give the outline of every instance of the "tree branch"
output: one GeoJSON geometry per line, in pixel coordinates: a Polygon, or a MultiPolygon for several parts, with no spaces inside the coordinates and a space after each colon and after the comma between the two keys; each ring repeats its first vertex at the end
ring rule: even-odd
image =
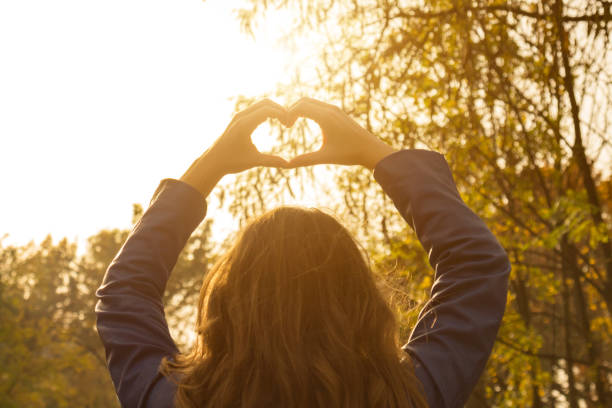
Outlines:
{"type": "MultiPolygon", "coordinates": [[[[412,8],[407,11],[401,11],[397,13],[396,17],[408,18],[431,19],[446,17],[456,13],[460,11],[464,12],[469,11],[487,11],[494,12],[499,11],[540,20],[553,19],[555,14],[549,14],[534,12],[505,4],[503,5],[498,5],[458,8],[454,7],[449,9],[439,11],[425,12],[415,8],[412,8]]],[[[608,8],[604,9],[603,14],[588,14],[576,16],[562,16],[561,19],[564,22],[588,22],[595,23],[608,22],[612,21],[612,15],[610,12],[610,4],[608,8]]]]}

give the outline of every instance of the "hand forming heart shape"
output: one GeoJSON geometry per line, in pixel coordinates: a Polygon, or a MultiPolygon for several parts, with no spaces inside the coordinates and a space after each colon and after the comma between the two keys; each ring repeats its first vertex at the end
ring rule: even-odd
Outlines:
{"type": "Polygon", "coordinates": [[[226,174],[240,172],[256,166],[291,168],[320,164],[360,165],[373,169],[378,161],[395,150],[360,126],[338,107],[310,98],[302,98],[288,109],[270,100],[265,99],[236,114],[224,132],[215,142],[188,170],[182,179],[199,181],[205,173],[210,177],[219,179],[226,174]],[[268,118],[276,118],[286,126],[291,127],[299,117],[315,120],[322,130],[323,144],[319,150],[297,156],[289,161],[277,156],[259,152],[252,142],[251,135],[256,128],[268,118]]]}
{"type": "Polygon", "coordinates": [[[232,129],[232,124],[238,125],[240,121],[244,121],[244,126],[239,133],[248,134],[248,140],[251,146],[244,146],[248,155],[256,152],[259,157],[253,165],[284,167],[296,167],[320,164],[361,165],[373,168],[382,152],[388,154],[394,150],[359,125],[338,107],[310,98],[302,98],[288,109],[268,99],[262,100],[236,115],[228,129],[232,129]],[[277,118],[284,126],[291,127],[299,117],[313,120],[321,127],[323,139],[323,145],[318,151],[299,155],[288,162],[277,156],[260,153],[250,141],[250,136],[257,126],[269,118],[277,118]]]}

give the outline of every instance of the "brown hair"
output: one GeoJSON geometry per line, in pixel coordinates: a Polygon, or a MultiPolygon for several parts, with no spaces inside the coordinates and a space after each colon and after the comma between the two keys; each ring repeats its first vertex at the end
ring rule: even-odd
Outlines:
{"type": "Polygon", "coordinates": [[[162,360],[162,372],[178,384],[175,402],[177,407],[427,407],[421,385],[416,376],[410,357],[400,349],[396,317],[378,289],[367,259],[348,231],[331,216],[317,209],[279,207],[254,220],[243,230],[233,246],[206,275],[200,294],[197,319],[197,340],[191,352],[162,360]]]}

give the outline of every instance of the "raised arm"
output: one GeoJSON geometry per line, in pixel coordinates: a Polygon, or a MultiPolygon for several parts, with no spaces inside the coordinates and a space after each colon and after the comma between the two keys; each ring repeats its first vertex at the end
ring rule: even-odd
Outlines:
{"type": "Polygon", "coordinates": [[[171,384],[158,375],[158,368],[162,358],[178,351],[170,335],[166,321],[162,301],[166,283],[180,253],[190,235],[204,217],[206,204],[202,196],[193,188],[176,180],[167,179],[161,182],[148,208],[108,268],[101,286],[95,293],[99,300],[95,309],[97,317],[97,329],[106,351],[107,364],[120,402],[125,407],[145,407],[150,392],[157,392],[156,407],[171,407],[173,393],[171,384]]]}
{"type": "Polygon", "coordinates": [[[218,181],[226,174],[242,171],[254,166],[287,166],[286,162],[280,158],[259,153],[251,143],[250,136],[253,130],[269,116],[286,120],[286,110],[270,101],[262,101],[235,116],[224,133],[211,148],[199,157],[179,180],[163,180],[154,195],[150,205],[108,268],[101,286],[96,293],[99,300],[96,305],[97,328],[106,351],[107,363],[119,399],[123,407],[172,407],[175,387],[159,373],[159,366],[163,356],[172,356],[178,351],[170,335],[164,313],[162,299],[167,281],[180,253],[192,232],[202,220],[206,211],[205,199],[218,181]]]}
{"type": "Polygon", "coordinates": [[[304,116],[318,122],[323,132],[324,143],[320,150],[300,156],[290,161],[290,165],[297,166],[327,163],[332,164],[361,165],[374,170],[374,176],[393,201],[403,217],[415,230],[435,272],[430,299],[421,312],[408,344],[403,347],[415,360],[416,374],[423,384],[430,407],[462,407],[481,374],[490,355],[505,308],[510,263],[504,251],[487,227],[465,204],[459,196],[449,168],[443,156],[435,152],[420,150],[395,151],[355,122],[337,107],[305,97],[290,108],[290,116],[304,116]]]}
{"type": "Polygon", "coordinates": [[[505,308],[510,265],[506,253],[480,218],[473,213],[460,198],[448,166],[442,155],[431,151],[410,150],[399,152],[387,157],[376,166],[374,176],[391,198],[403,217],[414,228],[435,272],[430,298],[420,313],[419,318],[404,349],[415,359],[417,375],[424,384],[430,407],[462,407],[466,401],[483,371],[492,349],[505,308]]]}

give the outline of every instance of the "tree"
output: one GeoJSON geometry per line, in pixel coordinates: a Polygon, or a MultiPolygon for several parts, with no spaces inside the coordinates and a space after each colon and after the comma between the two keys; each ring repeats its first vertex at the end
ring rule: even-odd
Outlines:
{"type": "Polygon", "coordinates": [[[105,368],[104,352],[95,336],[93,316],[93,287],[87,285],[88,281],[101,277],[102,269],[93,277],[80,272],[77,266],[76,246],[64,239],[55,245],[49,236],[39,245],[30,244],[22,247],[5,247],[0,253],[0,315],[0,337],[2,341],[0,351],[0,361],[3,366],[3,379],[0,394],[0,405],[10,407],[65,407],[70,406],[101,407],[117,406],[115,397],[107,389],[112,386],[105,368]],[[81,387],[89,390],[84,394],[81,387]]]}
{"type": "MultiPolygon", "coordinates": [[[[610,406],[612,399],[612,199],[610,194],[612,149],[608,124],[612,118],[612,66],[610,52],[611,3],[606,1],[424,0],[412,2],[395,0],[333,1],[250,0],[238,13],[243,27],[256,35],[256,26],[274,9],[287,8],[295,10],[294,30],[284,34],[289,43],[304,34],[317,40],[316,77],[297,71],[293,83],[278,87],[278,96],[319,96],[342,107],[373,132],[396,148],[430,148],[444,153],[451,166],[463,198],[485,220],[507,250],[513,266],[507,312],[487,368],[468,406],[551,406],[563,402],[571,406],[610,406]]],[[[402,275],[415,278],[409,298],[422,299],[427,281],[420,262],[404,262],[418,246],[368,173],[353,169],[337,169],[333,174],[337,201],[320,203],[335,207],[356,234],[366,241],[381,269],[402,259],[401,267],[388,277],[403,283],[402,275]]],[[[259,169],[240,175],[220,193],[236,216],[247,218],[277,204],[313,179],[312,169],[291,171],[259,169]],[[256,186],[257,194],[246,194],[256,186]]],[[[314,149],[316,140],[304,123],[295,136],[279,131],[278,136],[291,155],[314,149]]]]}
{"type": "MultiPolygon", "coordinates": [[[[0,378],[0,407],[119,407],[107,367],[104,350],[95,327],[95,292],[101,283],[106,269],[128,236],[129,230],[114,229],[101,231],[88,239],[88,245],[83,255],[78,256],[76,244],[63,240],[55,244],[50,236],[39,245],[31,243],[24,246],[0,246],[0,362],[3,368],[0,378]]],[[[166,289],[164,301],[171,331],[180,348],[188,345],[195,320],[195,307],[203,276],[215,256],[211,254],[214,245],[210,239],[212,221],[206,221],[194,232],[180,256],[166,289]]],[[[142,207],[134,206],[134,224],[142,214],[142,207]]]]}

